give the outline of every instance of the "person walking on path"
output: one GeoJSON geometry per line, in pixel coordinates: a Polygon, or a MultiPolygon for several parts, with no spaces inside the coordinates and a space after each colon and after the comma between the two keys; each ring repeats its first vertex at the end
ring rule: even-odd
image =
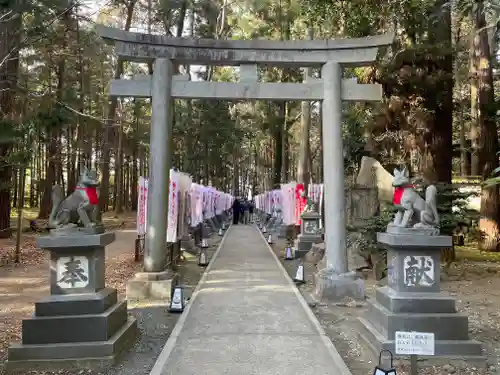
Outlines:
{"type": "Polygon", "coordinates": [[[232,206],[233,214],[233,224],[238,224],[240,219],[240,212],[241,208],[239,199],[237,198],[235,198],[232,206]]]}
{"type": "Polygon", "coordinates": [[[244,224],[249,224],[249,210],[250,202],[245,198],[243,205],[243,218],[244,224]]]}
{"type": "Polygon", "coordinates": [[[249,201],[248,208],[249,214],[249,218],[250,222],[252,222],[253,224],[254,218],[253,220],[254,207],[254,203],[253,201],[249,201]]]}
{"type": "Polygon", "coordinates": [[[242,199],[240,202],[240,220],[242,224],[245,224],[245,217],[246,203],[245,199],[242,199]]]}

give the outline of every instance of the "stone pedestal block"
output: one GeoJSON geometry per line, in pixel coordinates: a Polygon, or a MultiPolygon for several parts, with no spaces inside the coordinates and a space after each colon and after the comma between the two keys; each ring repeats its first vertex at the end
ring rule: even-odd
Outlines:
{"type": "Polygon", "coordinates": [[[313,235],[309,234],[299,234],[294,242],[295,256],[299,258],[303,256],[308,253],[311,249],[313,244],[317,243],[321,243],[323,241],[322,236],[317,234],[313,235]]]}
{"type": "Polygon", "coordinates": [[[217,225],[219,229],[222,228],[222,224],[225,223],[225,216],[223,213],[215,216],[215,220],[217,221],[217,225]]]}
{"type": "Polygon", "coordinates": [[[261,225],[266,225],[269,217],[268,214],[262,211],[261,211],[259,215],[259,223],[263,224],[261,225]]]}
{"type": "Polygon", "coordinates": [[[85,367],[96,367],[114,362],[119,354],[131,345],[137,334],[137,324],[135,319],[128,317],[126,301],[118,302],[116,289],[105,288],[105,262],[104,247],[114,241],[115,233],[86,234],[78,232],[69,233],[65,235],[52,235],[40,238],[36,245],[50,251],[50,286],[51,295],[35,303],[35,313],[32,319],[22,320],[22,342],[10,345],[6,367],[11,371],[25,371],[33,369],[56,369],[76,366],[85,367]]]}
{"type": "Polygon", "coordinates": [[[351,298],[357,300],[364,300],[365,296],[364,281],[357,277],[356,272],[350,272],[342,274],[338,274],[332,269],[325,268],[319,271],[315,275],[315,288],[313,294],[315,299],[319,301],[340,302],[346,298],[351,298]]]}
{"type": "Polygon", "coordinates": [[[268,231],[269,231],[273,230],[277,220],[277,217],[275,217],[271,216],[267,222],[267,226],[266,224],[268,231]]]}
{"type": "Polygon", "coordinates": [[[325,245],[322,241],[321,243],[316,243],[312,245],[311,250],[306,256],[306,261],[310,262],[316,265],[320,262],[320,260],[324,258],[325,254],[325,245]]]}
{"type": "Polygon", "coordinates": [[[165,271],[159,272],[145,272],[137,273],[134,278],[128,281],[126,288],[127,301],[158,301],[164,304],[169,304],[173,290],[173,289],[178,283],[179,275],[169,270],[165,271]]]}
{"type": "Polygon", "coordinates": [[[276,233],[279,233],[281,229],[283,226],[283,217],[279,216],[276,220],[273,226],[275,228],[273,228],[276,233]]]}
{"type": "Polygon", "coordinates": [[[281,225],[278,230],[278,238],[287,238],[288,230],[288,226],[281,224],[281,225]]]}
{"type": "Polygon", "coordinates": [[[214,230],[211,222],[208,219],[201,223],[201,233],[202,239],[207,239],[210,237],[214,230]]]}
{"type": "Polygon", "coordinates": [[[217,230],[218,231],[222,226],[222,224],[217,215],[216,215],[211,219],[217,230]]]}
{"type": "Polygon", "coordinates": [[[209,218],[211,219],[207,219],[207,223],[210,228],[211,232],[216,232],[218,231],[218,227],[216,222],[214,218],[209,218]]]}
{"type": "Polygon", "coordinates": [[[203,224],[199,224],[198,226],[192,228],[191,230],[192,236],[194,240],[195,246],[197,246],[201,243],[202,235],[202,228],[203,224]]]}
{"type": "Polygon", "coordinates": [[[305,211],[301,216],[301,220],[300,233],[297,237],[295,241],[294,247],[295,251],[295,256],[300,258],[306,254],[311,248],[314,243],[319,243],[323,241],[321,234],[319,232],[319,224],[320,216],[318,212],[312,211],[305,211]]]}
{"type": "Polygon", "coordinates": [[[195,246],[195,242],[194,238],[191,237],[191,235],[186,235],[188,236],[185,236],[181,239],[180,244],[182,251],[185,251],[195,256],[198,252],[198,250],[195,246]]]}
{"type": "Polygon", "coordinates": [[[360,336],[365,345],[377,356],[381,348],[394,352],[395,346],[394,340],[396,331],[408,331],[435,333],[435,355],[441,357],[473,359],[476,363],[482,356],[481,344],[468,338],[468,318],[465,314],[457,313],[455,299],[440,290],[440,255],[442,248],[452,247],[452,236],[418,234],[410,229],[406,231],[400,230],[396,233],[379,233],[377,237],[379,244],[388,250],[388,285],[377,288],[374,299],[370,300],[367,314],[359,320],[360,336]]]}

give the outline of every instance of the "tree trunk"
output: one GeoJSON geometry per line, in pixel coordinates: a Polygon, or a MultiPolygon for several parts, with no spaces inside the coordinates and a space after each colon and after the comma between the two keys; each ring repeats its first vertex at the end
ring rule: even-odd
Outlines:
{"type": "MultiPolygon", "coordinates": [[[[59,150],[59,129],[52,128],[50,132],[50,139],[46,154],[47,162],[47,171],[46,173],[44,190],[41,203],[38,217],[41,219],[48,219],[51,209],[51,200],[52,186],[62,182],[58,180],[62,177],[62,166],[60,157],[61,157],[59,150]]],[[[60,58],[57,71],[57,98],[58,102],[63,102],[63,93],[65,69],[66,67],[65,58],[60,58]]],[[[63,182],[62,187],[64,192],[64,184],[63,182]]]]}
{"type": "Polygon", "coordinates": [[[442,73],[442,86],[439,92],[434,93],[427,99],[427,106],[434,114],[433,118],[428,125],[424,136],[425,148],[423,173],[428,181],[435,182],[451,183],[452,167],[452,153],[453,115],[453,89],[454,85],[453,74],[453,59],[450,8],[445,6],[448,1],[440,0],[436,2],[434,14],[441,14],[439,22],[432,21],[429,33],[429,43],[440,47],[442,55],[436,57],[433,61],[438,64],[439,69],[442,73]]]}
{"type": "Polygon", "coordinates": [[[13,194],[12,203],[12,207],[17,207],[18,197],[18,168],[13,168],[12,172],[11,181],[13,181],[13,185],[11,191],[12,189],[13,194]]]}
{"type": "Polygon", "coordinates": [[[469,132],[469,136],[471,143],[471,164],[470,166],[471,176],[479,176],[479,156],[478,152],[479,146],[478,141],[479,141],[478,108],[478,86],[477,73],[478,67],[477,65],[478,61],[475,52],[476,48],[475,43],[476,36],[473,35],[471,42],[469,57],[469,76],[471,77],[470,82],[470,93],[471,119],[469,132]]]}
{"type": "MultiPolygon", "coordinates": [[[[14,18],[7,14],[7,21],[0,22],[0,61],[5,61],[0,67],[0,120],[6,122],[16,120],[16,91],[19,69],[19,50],[13,47],[17,46],[20,40],[20,35],[22,27],[21,19],[23,15],[18,15],[14,18]]],[[[0,238],[6,238],[10,237],[10,213],[11,208],[10,196],[12,176],[12,171],[9,160],[10,150],[13,144],[13,140],[5,136],[0,138],[0,238]]],[[[13,10],[8,7],[9,2],[0,7],[0,15],[6,14],[13,10]]]]}
{"type": "Polygon", "coordinates": [[[134,114],[135,130],[133,142],[132,162],[131,181],[131,211],[137,211],[138,187],[138,169],[137,162],[140,145],[139,138],[139,112],[140,102],[136,99],[134,99],[134,114]]]}
{"type": "Polygon", "coordinates": [[[460,102],[460,107],[458,111],[458,119],[460,130],[460,173],[463,177],[468,175],[468,157],[466,137],[466,122],[464,121],[463,110],[462,102],[460,102]]]}
{"type": "Polygon", "coordinates": [[[232,195],[235,196],[239,196],[240,194],[239,179],[239,162],[237,154],[235,153],[233,157],[233,172],[232,191],[232,195]]]}
{"type": "Polygon", "coordinates": [[[11,234],[10,223],[11,204],[10,201],[10,183],[12,176],[11,168],[9,164],[6,160],[8,156],[10,148],[10,145],[5,145],[0,143],[0,215],[0,238],[9,238],[11,234]]]}
{"type": "Polygon", "coordinates": [[[123,212],[124,193],[123,195],[123,180],[124,176],[123,165],[123,139],[124,135],[121,120],[120,120],[117,128],[118,136],[118,143],[117,148],[115,156],[115,182],[114,180],[115,188],[115,212],[117,215],[123,212]]]}
{"type": "MultiPolygon", "coordinates": [[[[101,211],[106,211],[109,204],[109,185],[110,173],[111,145],[116,132],[114,130],[118,97],[111,97],[107,113],[107,119],[104,131],[104,141],[102,146],[101,165],[102,177],[100,197],[99,203],[101,211]]],[[[131,0],[127,3],[126,14],[126,18],[124,30],[129,31],[132,23],[132,19],[135,6],[137,0],[131,0]]],[[[123,73],[123,59],[118,58],[117,64],[114,76],[114,79],[119,79],[123,73]]]]}
{"type": "Polygon", "coordinates": [[[283,132],[286,131],[286,123],[285,125],[286,118],[285,114],[286,114],[285,108],[286,106],[286,102],[278,102],[278,117],[277,123],[274,124],[275,127],[273,136],[275,145],[274,152],[274,157],[272,183],[272,190],[279,186],[282,181],[282,174],[281,174],[283,159],[283,132]]]}
{"type": "MultiPolygon", "coordinates": [[[[39,218],[44,219],[48,219],[51,209],[51,200],[52,186],[58,183],[62,184],[63,192],[64,188],[63,168],[60,150],[60,129],[52,127],[50,131],[50,141],[47,153],[47,158],[48,164],[43,195],[39,213],[39,218]]],[[[71,7],[63,13],[65,29],[61,44],[61,53],[58,59],[57,72],[57,87],[56,96],[57,102],[55,106],[50,109],[58,113],[63,110],[60,103],[64,103],[64,91],[66,67],[66,56],[68,44],[68,34],[71,27],[72,17],[71,7]]],[[[71,143],[70,130],[66,133],[68,137],[67,141],[71,143]]],[[[72,3],[68,1],[68,6],[72,3]]]]}
{"type": "MultiPolygon", "coordinates": [[[[498,138],[495,118],[496,113],[490,52],[484,6],[482,0],[475,3],[474,25],[475,32],[473,46],[473,53],[476,61],[477,73],[475,78],[478,90],[478,126],[480,130],[479,143],[479,163],[483,180],[489,178],[498,164],[498,158],[496,154],[498,149],[498,138]]],[[[480,244],[480,249],[488,251],[498,251],[500,230],[499,221],[499,206],[500,208],[498,185],[488,188],[483,188],[481,195],[480,220],[480,228],[484,236],[480,244]]]]}

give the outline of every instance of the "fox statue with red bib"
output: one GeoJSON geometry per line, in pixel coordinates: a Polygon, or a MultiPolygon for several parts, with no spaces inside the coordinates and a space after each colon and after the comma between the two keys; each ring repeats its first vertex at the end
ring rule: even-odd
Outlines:
{"type": "Polygon", "coordinates": [[[99,213],[99,199],[97,190],[99,183],[96,172],[84,168],[74,192],[65,198],[61,185],[55,185],[52,190],[52,210],[49,219],[49,227],[53,229],[74,228],[80,226],[87,228],[94,228],[98,225],[99,213]]]}
{"type": "Polygon", "coordinates": [[[431,230],[427,233],[435,235],[439,234],[439,218],[437,210],[437,188],[433,185],[428,186],[425,192],[425,200],[417,193],[410,181],[408,169],[407,171],[406,167],[401,170],[395,169],[394,171],[392,184],[394,188],[393,203],[398,209],[393,221],[388,226],[388,233],[393,227],[404,228],[425,228],[431,230]]]}

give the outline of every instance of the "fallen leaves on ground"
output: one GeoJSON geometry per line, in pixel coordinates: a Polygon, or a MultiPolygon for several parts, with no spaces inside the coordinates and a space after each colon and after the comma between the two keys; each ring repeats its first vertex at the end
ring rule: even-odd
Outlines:
{"type": "MultiPolygon", "coordinates": [[[[24,233],[21,244],[21,262],[18,266],[12,262],[15,246],[15,239],[0,240],[0,259],[7,260],[2,266],[0,262],[0,283],[2,291],[0,295],[0,329],[3,333],[0,337],[0,363],[5,361],[9,344],[14,341],[20,341],[22,319],[30,318],[34,311],[34,302],[39,299],[49,294],[48,287],[49,287],[48,278],[49,274],[48,253],[36,248],[37,235],[24,233]],[[30,280],[29,285],[25,280],[30,280]]],[[[134,245],[132,237],[125,240],[119,238],[106,249],[106,286],[116,288],[120,294],[124,295],[126,288],[126,281],[134,276],[141,268],[141,263],[134,262],[134,245]]],[[[26,373],[31,375],[54,374],[73,374],[76,372],[61,371],[48,373],[32,371],[26,373]]],[[[7,375],[2,369],[0,364],[0,375],[7,375]]],[[[91,373],[83,369],[81,374],[91,373]]],[[[115,220],[121,222],[125,220],[115,220]]]]}
{"type": "MultiPolygon", "coordinates": [[[[442,272],[442,289],[456,299],[458,311],[467,314],[469,321],[469,332],[470,338],[480,341],[483,345],[486,362],[486,368],[481,368],[473,364],[464,367],[457,364],[447,364],[421,367],[417,370],[419,375],[497,375],[500,368],[500,263],[489,261],[479,262],[464,260],[454,263],[446,272],[442,272]]],[[[375,360],[366,355],[359,342],[357,326],[358,318],[366,313],[367,307],[357,303],[345,301],[337,305],[320,303],[315,305],[313,310],[323,328],[350,369],[353,375],[366,375],[373,374],[375,360]]],[[[283,261],[284,254],[281,250],[286,246],[283,240],[271,246],[288,272],[293,277],[299,264],[299,260],[283,261]]],[[[306,283],[299,287],[306,298],[313,291],[313,277],[316,270],[314,264],[305,260],[305,271],[306,283]]],[[[367,297],[373,297],[376,283],[370,275],[365,282],[365,290],[367,297]]],[[[410,370],[408,364],[397,365],[397,375],[410,375],[410,370]]]]}
{"type": "MultiPolygon", "coordinates": [[[[36,241],[37,235],[28,235],[24,234],[22,237],[20,249],[20,262],[19,266],[26,267],[37,264],[41,261],[46,258],[46,253],[36,248],[36,241]]],[[[0,239],[0,266],[11,268],[17,266],[14,262],[15,256],[16,244],[15,238],[10,239],[0,239]]]]}

